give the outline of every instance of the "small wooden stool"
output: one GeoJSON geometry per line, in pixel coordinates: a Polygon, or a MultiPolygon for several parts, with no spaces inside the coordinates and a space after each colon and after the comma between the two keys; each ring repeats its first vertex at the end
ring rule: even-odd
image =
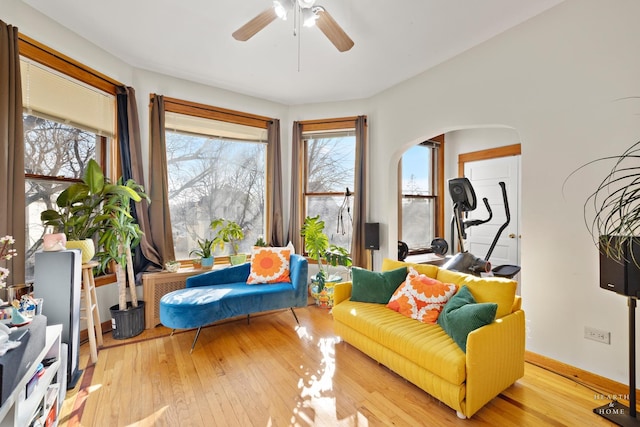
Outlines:
{"type": "Polygon", "coordinates": [[[87,330],[89,339],[91,360],[94,364],[98,361],[97,346],[103,347],[103,339],[94,279],[93,268],[100,264],[96,261],[90,261],[82,264],[82,296],[84,299],[84,307],[80,310],[85,312],[85,317],[81,316],[80,319],[85,319],[87,324],[87,330]]]}

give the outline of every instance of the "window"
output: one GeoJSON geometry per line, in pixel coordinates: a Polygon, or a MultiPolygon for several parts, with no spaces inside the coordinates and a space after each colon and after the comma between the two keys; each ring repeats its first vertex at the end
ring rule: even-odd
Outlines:
{"type": "Polygon", "coordinates": [[[57,195],[73,182],[79,181],[89,160],[96,159],[106,171],[109,158],[116,154],[111,143],[115,133],[115,96],[117,82],[111,82],[89,69],[21,35],[20,41],[24,139],[25,145],[26,246],[25,251],[25,280],[32,280],[34,272],[34,253],[42,247],[42,237],[45,231],[40,218],[40,212],[54,207],[57,195]]]}
{"type": "Polygon", "coordinates": [[[352,201],[349,196],[354,190],[355,152],[355,136],[353,130],[341,130],[317,132],[304,132],[303,126],[304,160],[305,170],[304,194],[305,216],[319,216],[325,223],[325,232],[329,237],[330,243],[338,245],[350,249],[352,234],[352,201]]]}
{"type": "Polygon", "coordinates": [[[438,184],[441,180],[438,165],[439,149],[440,143],[433,141],[428,141],[410,148],[403,155],[400,166],[401,170],[401,227],[398,238],[407,244],[411,253],[420,253],[431,246],[431,242],[440,232],[438,228],[440,222],[438,218],[440,201],[438,197],[438,184]]]}
{"type": "MultiPolygon", "coordinates": [[[[208,118],[171,111],[175,105],[165,97],[165,129],[169,187],[169,204],[176,259],[188,259],[190,251],[197,248],[197,239],[214,238],[209,226],[213,219],[220,217],[236,221],[243,229],[245,236],[238,250],[249,253],[258,236],[266,236],[265,204],[266,200],[266,171],[267,137],[266,120],[258,120],[259,126],[229,122],[216,113],[222,110],[209,107],[217,111],[201,111],[197,113],[208,118]]],[[[219,256],[229,254],[226,247],[224,252],[216,251],[219,256]]]]}

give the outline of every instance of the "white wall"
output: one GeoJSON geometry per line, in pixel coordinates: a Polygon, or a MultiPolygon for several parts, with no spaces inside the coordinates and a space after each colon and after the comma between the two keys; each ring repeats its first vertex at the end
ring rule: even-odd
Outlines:
{"type": "MultiPolygon", "coordinates": [[[[2,20],[17,26],[24,33],[136,89],[144,142],[147,138],[147,105],[150,92],[281,118],[285,168],[290,162],[289,138],[292,120],[365,114],[369,117],[370,150],[369,209],[368,221],[381,222],[381,250],[376,256],[376,264],[381,256],[396,257],[397,223],[397,162],[405,149],[432,136],[460,129],[502,126],[514,129],[522,145],[522,256],[523,302],[527,317],[527,349],[627,384],[626,299],[598,288],[598,254],[582,222],[582,204],[607,168],[596,166],[569,181],[566,195],[562,191],[563,183],[572,170],[596,157],[620,153],[638,139],[640,101],[618,99],[640,94],[640,57],[638,53],[640,3],[635,0],[571,0],[435,68],[368,99],[342,103],[296,106],[285,106],[134,69],[39,15],[21,2],[2,0],[2,20]],[[611,345],[604,345],[582,338],[585,325],[613,332],[611,345]]],[[[450,168],[455,160],[448,158],[446,176],[456,175],[450,168]]],[[[288,181],[283,193],[288,197],[288,181]]]]}

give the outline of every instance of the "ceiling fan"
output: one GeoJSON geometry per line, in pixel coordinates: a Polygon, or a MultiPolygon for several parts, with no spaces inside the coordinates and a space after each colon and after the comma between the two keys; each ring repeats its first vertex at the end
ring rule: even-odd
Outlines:
{"type": "Polygon", "coordinates": [[[246,41],[260,31],[277,18],[286,20],[288,12],[293,10],[294,16],[301,20],[303,26],[310,27],[316,25],[341,53],[350,50],[354,44],[352,40],[326,10],[325,8],[319,5],[315,5],[315,0],[275,0],[272,7],[265,10],[252,19],[235,31],[232,35],[234,39],[241,41],[246,41]]]}

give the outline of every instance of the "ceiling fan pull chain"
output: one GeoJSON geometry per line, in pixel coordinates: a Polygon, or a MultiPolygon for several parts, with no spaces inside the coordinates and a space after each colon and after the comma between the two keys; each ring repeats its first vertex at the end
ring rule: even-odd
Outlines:
{"type": "Polygon", "coordinates": [[[298,34],[297,35],[297,71],[300,72],[301,66],[301,61],[300,57],[301,53],[301,32],[299,31],[300,27],[300,7],[298,3],[294,7],[297,13],[294,13],[295,17],[296,26],[298,34]]]}

